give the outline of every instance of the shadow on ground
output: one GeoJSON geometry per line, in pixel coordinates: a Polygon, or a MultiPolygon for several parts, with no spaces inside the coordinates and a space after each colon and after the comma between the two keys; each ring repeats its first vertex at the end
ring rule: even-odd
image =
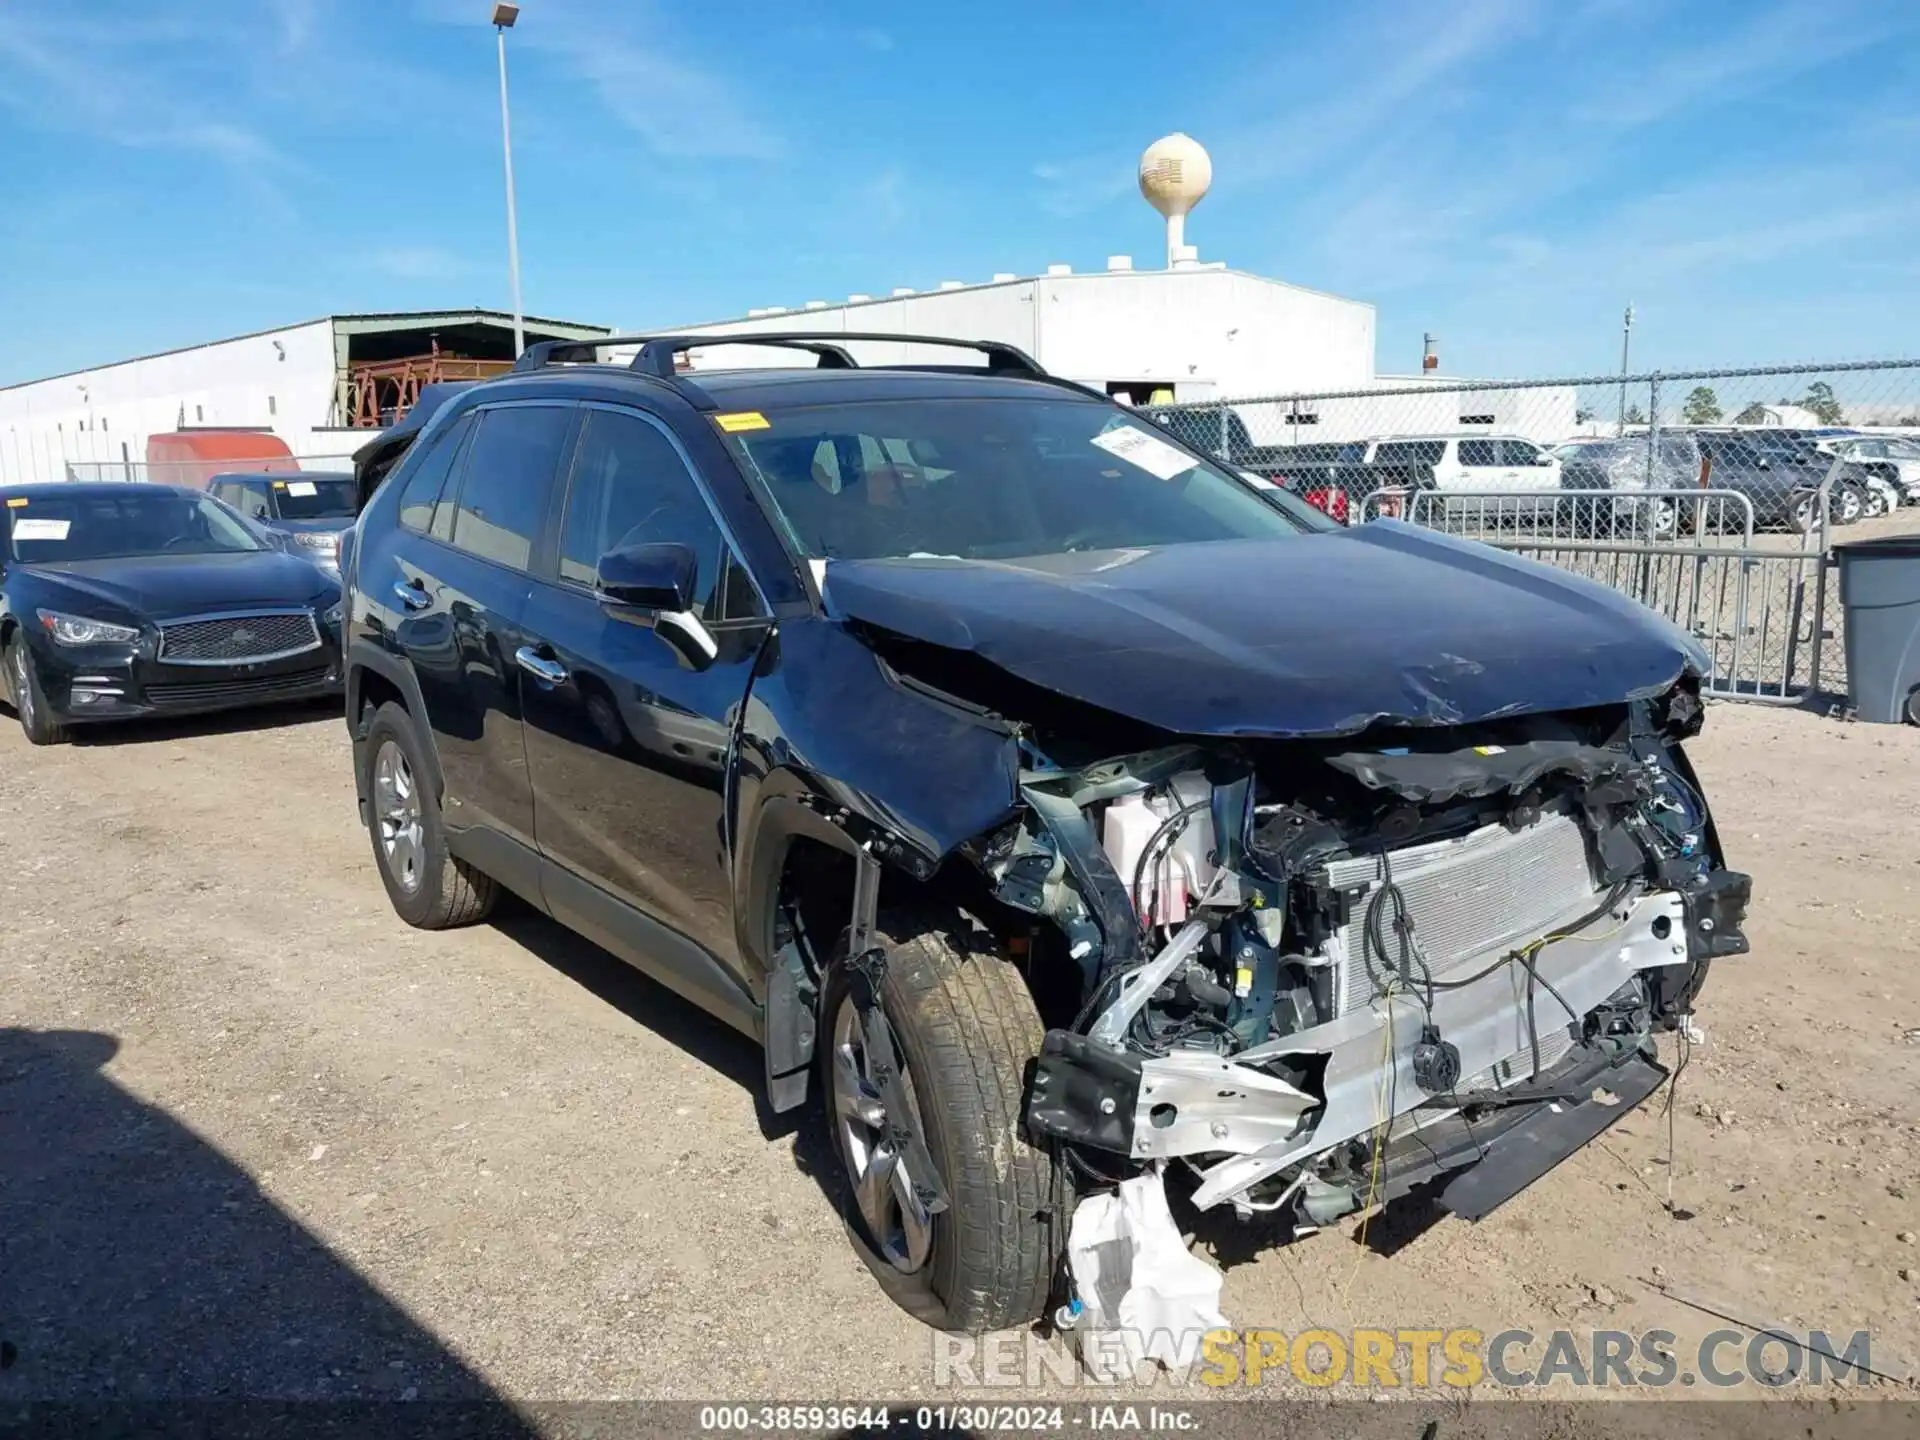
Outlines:
{"type": "Polygon", "coordinates": [[[73,725],[68,733],[75,746],[117,746],[156,743],[209,736],[246,733],[329,719],[342,720],[342,699],[334,696],[258,707],[182,716],[167,716],[120,722],[92,722],[73,725]]]}
{"type": "MultiPolygon", "coordinates": [[[[102,1072],[119,1046],[104,1034],[0,1028],[0,1407],[121,1406],[130,1427],[173,1429],[191,1402],[209,1419],[238,1415],[246,1401],[438,1402],[392,1406],[389,1419],[459,1412],[462,1429],[500,1437],[529,1434],[516,1411],[428,1332],[262,1193],[246,1172],[162,1110],[129,1095],[102,1072]]],[[[351,1406],[301,1406],[315,1420],[328,1421],[351,1406]]]]}
{"type": "Polygon", "coordinates": [[[511,898],[494,920],[495,929],[586,990],[751,1094],[761,1132],[768,1141],[794,1136],[796,1162],[836,1198],[837,1164],[819,1119],[817,1095],[803,1108],[779,1114],[767,1107],[763,1052],[756,1042],[598,946],[521,901],[511,898]]]}

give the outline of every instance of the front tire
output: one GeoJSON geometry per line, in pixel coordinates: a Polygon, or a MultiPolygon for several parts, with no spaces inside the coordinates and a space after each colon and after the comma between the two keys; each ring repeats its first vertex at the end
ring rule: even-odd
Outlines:
{"type": "Polygon", "coordinates": [[[949,1203],[946,1210],[930,1216],[919,1206],[887,1135],[885,1103],[869,1076],[865,1030],[849,982],[844,943],[827,977],[821,1000],[819,1064],[829,1126],[854,1195],[854,1207],[867,1244],[896,1271],[919,1280],[930,1292],[927,1321],[949,1331],[977,1334],[1027,1323],[1042,1314],[1058,1257],[1056,1245],[1065,1225],[1047,1221],[1055,1190],[1052,1162],[1029,1141],[1022,1124],[1026,1078],[1042,1044],[1043,1026],[1021,974],[957,916],[919,914],[883,917],[878,938],[887,960],[878,1000],[904,1064],[904,1087],[949,1203]]]}
{"type": "Polygon", "coordinates": [[[412,718],[402,706],[388,701],[377,708],[365,732],[367,819],[376,865],[395,911],[411,926],[435,931],[484,921],[495,905],[499,886],[493,879],[452,855],[447,846],[438,800],[428,779],[424,748],[412,718]]]}
{"type": "Polygon", "coordinates": [[[41,687],[29,648],[23,638],[16,633],[5,649],[5,666],[7,689],[17,717],[29,743],[36,746],[47,746],[65,743],[69,737],[67,728],[55,719],[41,687]]]}

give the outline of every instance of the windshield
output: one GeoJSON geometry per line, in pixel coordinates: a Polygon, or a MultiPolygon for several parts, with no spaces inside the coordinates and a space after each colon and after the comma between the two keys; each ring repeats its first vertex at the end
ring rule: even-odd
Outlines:
{"type": "Polygon", "coordinates": [[[1073,401],[970,399],[881,401],[719,417],[719,423],[744,470],[773,504],[801,554],[814,558],[876,558],[921,555],[984,559],[1263,537],[1281,538],[1332,526],[1290,495],[1260,491],[1178,447],[1150,424],[1100,404],[1073,401]]]}
{"type": "Polygon", "coordinates": [[[208,497],[157,487],[66,495],[37,494],[7,500],[12,556],[22,563],[53,563],[165,554],[209,554],[258,551],[263,547],[234,515],[208,497]]]}
{"type": "Polygon", "coordinates": [[[306,477],[274,481],[274,487],[279,517],[284,520],[351,519],[355,514],[355,488],[350,476],[324,478],[306,477]]]}

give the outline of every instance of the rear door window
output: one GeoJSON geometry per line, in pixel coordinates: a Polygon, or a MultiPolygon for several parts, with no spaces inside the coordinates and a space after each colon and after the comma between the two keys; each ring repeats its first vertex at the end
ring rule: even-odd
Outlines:
{"type": "Polygon", "coordinates": [[[1499,456],[1499,442],[1486,439],[1461,440],[1459,447],[1459,458],[1462,466],[1473,468],[1492,467],[1502,463],[1499,456]]]}
{"type": "Polygon", "coordinates": [[[400,499],[399,520],[403,526],[424,533],[432,527],[435,508],[471,428],[473,416],[463,415],[452,425],[431,440],[429,450],[423,455],[407,480],[400,499]]]}
{"type": "Polygon", "coordinates": [[[574,408],[561,405],[514,405],[483,411],[468,451],[453,516],[452,545],[491,562],[518,569],[527,569],[549,504],[553,482],[573,424],[574,408]]]}

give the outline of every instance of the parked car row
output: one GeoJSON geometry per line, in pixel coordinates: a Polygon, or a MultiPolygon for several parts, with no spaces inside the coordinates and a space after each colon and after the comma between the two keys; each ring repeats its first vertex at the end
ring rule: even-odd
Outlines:
{"type": "MultiPolygon", "coordinates": [[[[1523,436],[1484,433],[1409,435],[1295,445],[1257,445],[1239,413],[1229,405],[1144,410],[1151,419],[1200,448],[1307,501],[1345,524],[1359,518],[1370,496],[1387,488],[1500,498],[1485,511],[1504,520],[1563,519],[1568,513],[1564,491],[1653,491],[1704,488],[1736,492],[1749,500],[1756,528],[1812,529],[1818,493],[1836,459],[1841,463],[1830,497],[1830,519],[1844,526],[1920,498],[1920,442],[1848,432],[1691,426],[1615,438],[1583,437],[1549,448],[1523,436]]],[[[1683,525],[1686,507],[1665,496],[1639,501],[1624,496],[1609,506],[1612,517],[1670,535],[1683,525]]]]}
{"type": "MultiPolygon", "coordinates": [[[[1711,489],[1745,496],[1756,528],[1791,528],[1805,533],[1815,525],[1818,492],[1835,460],[1808,443],[1770,433],[1700,429],[1665,431],[1655,441],[1645,435],[1570,442],[1558,450],[1563,488],[1570,491],[1610,490],[1624,494],[1611,504],[1615,521],[1640,523],[1657,535],[1672,535],[1690,523],[1697,511],[1670,494],[1627,499],[1631,493],[1711,489]]],[[[1831,520],[1843,526],[1882,510],[1868,498],[1876,493],[1870,474],[1856,466],[1843,463],[1829,499],[1831,520]]]]}

